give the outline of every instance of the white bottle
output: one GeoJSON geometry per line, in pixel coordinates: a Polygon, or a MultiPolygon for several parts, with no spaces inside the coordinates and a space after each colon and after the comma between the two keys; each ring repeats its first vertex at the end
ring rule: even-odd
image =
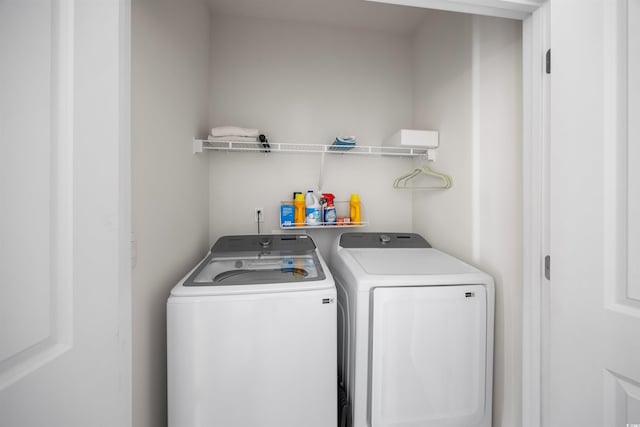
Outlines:
{"type": "Polygon", "coordinates": [[[308,190],[305,197],[306,214],[305,221],[306,225],[320,225],[321,221],[321,209],[320,205],[319,200],[314,193],[313,190],[308,190]]]}

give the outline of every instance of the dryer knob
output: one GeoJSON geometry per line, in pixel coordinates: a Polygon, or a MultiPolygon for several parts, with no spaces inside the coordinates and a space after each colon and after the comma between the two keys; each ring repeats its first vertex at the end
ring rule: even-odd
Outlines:
{"type": "Polygon", "coordinates": [[[390,236],[389,236],[385,234],[381,234],[379,238],[381,243],[384,244],[388,244],[391,240],[390,236]]]}

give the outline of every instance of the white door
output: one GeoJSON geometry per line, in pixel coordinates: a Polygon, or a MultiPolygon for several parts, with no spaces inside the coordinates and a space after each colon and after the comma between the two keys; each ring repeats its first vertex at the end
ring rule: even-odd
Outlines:
{"type": "Polygon", "coordinates": [[[550,333],[548,419],[548,426],[594,426],[621,427],[640,424],[640,0],[551,0],[551,230],[550,333]]]}
{"type": "Polygon", "coordinates": [[[0,0],[0,425],[8,427],[50,426],[127,426],[131,424],[129,268],[129,195],[128,66],[128,2],[115,0],[0,0]]]}

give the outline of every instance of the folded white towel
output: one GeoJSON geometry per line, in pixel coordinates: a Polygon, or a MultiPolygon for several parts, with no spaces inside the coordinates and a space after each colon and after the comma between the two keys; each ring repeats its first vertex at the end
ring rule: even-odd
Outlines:
{"type": "Polygon", "coordinates": [[[224,136],[216,137],[212,135],[209,135],[208,140],[208,141],[221,142],[258,142],[256,137],[240,136],[224,136]]]}
{"type": "Polygon", "coordinates": [[[232,126],[224,126],[220,127],[215,127],[211,129],[211,136],[216,137],[236,136],[239,137],[250,137],[257,138],[259,134],[259,130],[257,129],[244,128],[232,126]]]}

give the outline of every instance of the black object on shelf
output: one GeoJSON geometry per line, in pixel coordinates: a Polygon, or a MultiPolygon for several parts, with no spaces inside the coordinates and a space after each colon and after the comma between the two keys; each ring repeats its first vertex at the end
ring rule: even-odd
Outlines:
{"type": "Polygon", "coordinates": [[[270,145],[265,135],[264,134],[260,134],[259,136],[259,140],[265,150],[262,152],[268,153],[266,152],[270,152],[270,145]]]}

